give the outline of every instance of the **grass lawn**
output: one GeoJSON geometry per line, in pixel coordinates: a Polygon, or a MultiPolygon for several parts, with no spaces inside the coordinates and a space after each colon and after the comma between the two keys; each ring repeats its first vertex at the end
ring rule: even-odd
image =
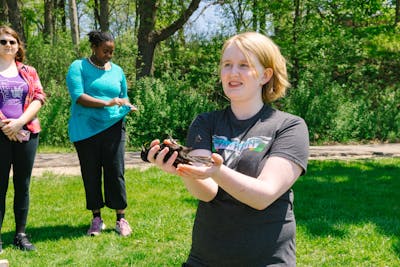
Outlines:
{"type": "MultiPolygon", "coordinates": [[[[107,208],[102,211],[107,230],[98,237],[89,237],[85,235],[92,215],[85,209],[83,185],[80,176],[61,176],[51,173],[46,173],[42,176],[33,178],[31,188],[31,206],[27,231],[37,248],[36,252],[23,252],[13,248],[14,222],[12,207],[13,190],[11,182],[7,198],[7,210],[2,232],[4,254],[0,254],[0,259],[7,259],[10,263],[10,267],[19,266],[180,266],[185,259],[190,248],[191,230],[197,203],[187,192],[179,178],[169,176],[154,168],[145,171],[129,170],[126,173],[128,200],[127,218],[134,230],[132,237],[122,238],[113,231],[115,224],[115,213],[107,208]]],[[[400,266],[400,159],[390,159],[349,161],[311,161],[307,175],[300,178],[294,187],[295,193],[295,210],[297,218],[297,256],[298,266],[400,266]]]]}

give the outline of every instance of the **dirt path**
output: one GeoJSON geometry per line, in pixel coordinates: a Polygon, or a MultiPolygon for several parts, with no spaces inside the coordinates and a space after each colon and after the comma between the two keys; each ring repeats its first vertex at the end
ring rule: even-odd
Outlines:
{"type": "MultiPolygon", "coordinates": [[[[396,144],[382,144],[360,145],[343,145],[321,146],[310,146],[310,160],[337,159],[359,159],[383,157],[400,157],[400,143],[396,144]]],[[[76,153],[41,153],[37,154],[33,171],[33,176],[40,176],[46,171],[61,175],[80,175],[80,171],[78,159],[76,153]]],[[[151,164],[143,162],[140,158],[139,152],[126,152],[125,159],[126,168],[139,168],[144,169],[150,167],[151,164]]]]}

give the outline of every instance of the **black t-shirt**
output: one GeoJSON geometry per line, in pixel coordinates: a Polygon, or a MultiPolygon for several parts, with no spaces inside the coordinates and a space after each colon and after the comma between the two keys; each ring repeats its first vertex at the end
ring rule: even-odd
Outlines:
{"type": "MultiPolygon", "coordinates": [[[[210,202],[199,202],[193,229],[192,246],[187,264],[191,266],[264,266],[276,264],[283,266],[295,266],[295,220],[293,210],[293,191],[289,190],[267,208],[260,211],[252,208],[234,198],[220,187],[216,197],[210,202]]],[[[291,160],[303,168],[303,174],[307,167],[309,142],[308,135],[308,130],[304,120],[299,117],[273,109],[266,105],[255,116],[246,120],[237,120],[230,107],[224,110],[200,114],[191,124],[187,139],[187,146],[197,149],[206,149],[219,154],[223,157],[225,165],[239,172],[257,178],[269,156],[278,156],[291,160]]]]}

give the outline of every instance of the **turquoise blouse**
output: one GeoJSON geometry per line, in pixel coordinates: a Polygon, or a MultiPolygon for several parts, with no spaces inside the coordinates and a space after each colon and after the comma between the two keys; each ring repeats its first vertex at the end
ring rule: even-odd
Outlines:
{"type": "Polygon", "coordinates": [[[130,107],[126,106],[116,106],[98,108],[86,107],[77,103],[77,99],[84,93],[98,99],[106,100],[110,100],[116,97],[123,98],[128,98],[127,91],[127,84],[125,75],[121,67],[111,62],[111,69],[107,70],[102,70],[95,67],[90,64],[87,59],[80,59],[74,61],[70,66],[67,75],[66,81],[72,102],[70,112],[70,116],[68,128],[69,135],[71,142],[83,140],[103,131],[125,117],[130,111],[130,107]]]}

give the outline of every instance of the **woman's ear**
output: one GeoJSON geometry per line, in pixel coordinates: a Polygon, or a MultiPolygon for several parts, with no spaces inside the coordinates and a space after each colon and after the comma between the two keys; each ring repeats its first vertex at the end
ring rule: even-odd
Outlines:
{"type": "Polygon", "coordinates": [[[94,55],[95,55],[95,51],[96,47],[93,43],[90,47],[91,47],[92,53],[94,55]]]}
{"type": "Polygon", "coordinates": [[[273,75],[273,69],[271,68],[266,68],[263,73],[262,77],[261,78],[261,86],[262,86],[269,82],[271,79],[273,75]]]}

